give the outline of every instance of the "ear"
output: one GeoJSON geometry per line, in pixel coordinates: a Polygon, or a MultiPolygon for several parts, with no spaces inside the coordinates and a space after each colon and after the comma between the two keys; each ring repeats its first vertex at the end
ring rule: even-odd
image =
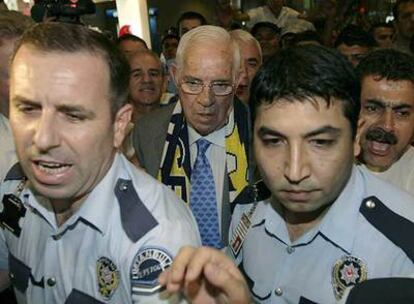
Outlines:
{"type": "Polygon", "coordinates": [[[358,121],[357,127],[357,131],[354,143],[354,156],[357,157],[358,157],[361,152],[361,148],[360,141],[362,134],[364,130],[365,121],[364,119],[360,117],[358,121]]]}
{"type": "Polygon", "coordinates": [[[116,148],[120,148],[126,135],[127,135],[128,130],[128,126],[130,122],[133,110],[132,105],[128,103],[119,109],[115,116],[114,123],[113,122],[114,133],[113,146],[116,148]]]}

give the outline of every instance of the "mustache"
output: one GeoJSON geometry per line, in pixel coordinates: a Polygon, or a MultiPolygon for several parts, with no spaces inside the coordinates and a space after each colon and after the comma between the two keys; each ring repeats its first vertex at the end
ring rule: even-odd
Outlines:
{"type": "Polygon", "coordinates": [[[369,129],[366,134],[366,139],[369,140],[375,141],[392,145],[395,145],[398,141],[397,137],[392,133],[388,132],[383,129],[379,127],[369,129]]]}

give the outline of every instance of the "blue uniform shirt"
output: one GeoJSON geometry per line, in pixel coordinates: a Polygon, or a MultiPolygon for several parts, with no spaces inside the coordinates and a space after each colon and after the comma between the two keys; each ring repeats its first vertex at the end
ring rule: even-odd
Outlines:
{"type": "MultiPolygon", "coordinates": [[[[290,241],[285,221],[271,205],[270,199],[259,202],[251,219],[251,226],[245,238],[240,252],[234,257],[247,278],[254,300],[261,303],[334,303],[340,300],[354,284],[366,279],[386,277],[408,276],[414,273],[414,223],[414,201],[411,196],[378,179],[366,171],[354,167],[351,177],[343,191],[324,216],[318,225],[293,242],[290,241]]],[[[231,229],[234,233],[242,215],[253,206],[249,204],[236,206],[231,229]]]]}
{"type": "MultiPolygon", "coordinates": [[[[13,204],[0,205],[0,222],[4,226],[0,231],[0,269],[8,269],[19,303],[169,303],[178,299],[167,299],[159,289],[157,278],[160,272],[171,264],[171,261],[181,246],[186,245],[199,246],[200,242],[195,222],[188,208],[177,197],[173,192],[142,171],[137,169],[122,156],[118,154],[115,158],[111,168],[106,175],[88,196],[82,205],[61,227],[57,226],[54,212],[47,201],[42,201],[32,194],[29,186],[25,187],[20,196],[23,213],[11,212],[13,204]]],[[[1,197],[14,191],[20,180],[6,180],[0,190],[1,197]]]]}

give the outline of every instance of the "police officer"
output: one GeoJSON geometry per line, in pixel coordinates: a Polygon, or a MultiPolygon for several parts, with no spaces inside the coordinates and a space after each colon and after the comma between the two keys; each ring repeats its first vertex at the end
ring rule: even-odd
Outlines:
{"type": "Polygon", "coordinates": [[[359,153],[359,146],[354,144],[360,107],[359,102],[359,85],[350,65],[335,53],[322,47],[308,46],[280,52],[258,75],[253,84],[254,148],[258,166],[265,183],[271,192],[271,197],[256,204],[254,214],[250,216],[251,206],[240,206],[234,215],[232,228],[234,233],[231,247],[234,257],[240,264],[250,285],[251,292],[255,300],[265,303],[298,303],[305,301],[320,303],[332,303],[342,298],[345,290],[364,280],[379,277],[408,276],[414,272],[413,258],[414,202],[410,196],[371,175],[367,170],[361,170],[353,166],[353,157],[359,153]],[[249,216],[250,230],[244,235],[242,225],[249,216]]]}
{"type": "Polygon", "coordinates": [[[176,301],[163,294],[157,281],[158,274],[169,265],[180,247],[187,244],[199,245],[200,241],[192,215],[172,192],[132,165],[117,150],[121,145],[132,110],[126,102],[129,73],[128,64],[118,50],[102,35],[81,26],[56,23],[43,23],[32,28],[24,35],[12,57],[10,92],[10,120],[15,140],[19,163],[10,170],[0,188],[2,203],[0,207],[0,286],[7,284],[7,273],[14,288],[19,303],[151,303],[176,301]]]}

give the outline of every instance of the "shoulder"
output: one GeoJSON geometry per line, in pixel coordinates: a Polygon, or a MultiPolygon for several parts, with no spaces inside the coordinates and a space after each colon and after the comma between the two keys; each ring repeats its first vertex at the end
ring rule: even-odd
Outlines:
{"type": "Polygon", "coordinates": [[[400,190],[392,185],[377,178],[371,174],[366,170],[361,170],[363,177],[364,175],[366,189],[364,198],[361,203],[359,211],[366,220],[378,231],[397,246],[401,248],[412,261],[414,261],[414,240],[412,236],[414,235],[414,198],[407,193],[400,190]]]}
{"type": "Polygon", "coordinates": [[[158,126],[163,124],[164,123],[168,123],[174,109],[175,105],[175,103],[173,103],[168,105],[160,107],[160,108],[145,115],[138,120],[135,124],[135,128],[136,130],[143,129],[147,131],[148,133],[148,126],[158,126]]]}
{"type": "Polygon", "coordinates": [[[118,189],[127,183],[132,187],[128,197],[123,196],[126,199],[131,199],[137,201],[141,210],[135,209],[136,214],[131,218],[135,218],[134,222],[141,220],[145,222],[155,222],[159,229],[174,229],[173,226],[176,225],[181,227],[185,227],[183,234],[192,237],[196,234],[195,224],[189,208],[179,199],[173,191],[148,174],[143,170],[135,167],[125,160],[128,164],[128,171],[130,177],[130,181],[118,180],[118,189]]]}

